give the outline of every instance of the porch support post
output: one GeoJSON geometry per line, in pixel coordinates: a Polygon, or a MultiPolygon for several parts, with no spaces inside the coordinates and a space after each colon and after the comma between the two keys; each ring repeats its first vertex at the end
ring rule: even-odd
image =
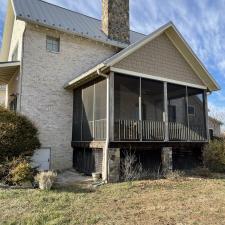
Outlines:
{"type": "Polygon", "coordinates": [[[162,168],[162,172],[163,174],[167,174],[168,172],[172,171],[173,167],[172,154],[172,147],[163,147],[161,151],[162,168]]]}
{"type": "Polygon", "coordinates": [[[110,133],[110,129],[113,129],[111,128],[110,127],[111,123],[110,122],[110,104],[111,106],[110,97],[110,82],[112,78],[111,77],[112,74],[111,73],[107,76],[106,80],[107,84],[106,95],[106,139],[105,146],[103,150],[103,158],[102,175],[102,179],[106,182],[108,182],[109,166],[108,167],[109,161],[109,151],[110,133]]]}
{"type": "Polygon", "coordinates": [[[120,149],[118,148],[112,148],[108,149],[108,182],[112,183],[119,182],[120,178],[120,149]]]}
{"type": "Polygon", "coordinates": [[[110,72],[109,81],[109,127],[110,125],[109,130],[110,128],[109,133],[109,139],[110,141],[114,141],[114,106],[115,108],[114,99],[114,72],[110,72]]]}
{"type": "Polygon", "coordinates": [[[8,99],[9,93],[8,88],[8,84],[6,85],[5,94],[5,108],[9,109],[8,108],[8,99]]]}
{"type": "Polygon", "coordinates": [[[204,103],[205,117],[205,126],[206,132],[205,130],[206,134],[207,141],[209,141],[209,133],[208,120],[209,122],[208,115],[208,105],[207,92],[208,91],[204,90],[204,100],[203,98],[204,103]]]}
{"type": "Polygon", "coordinates": [[[142,79],[140,76],[139,81],[140,82],[139,89],[140,89],[139,92],[139,138],[141,142],[143,138],[142,129],[142,79]]]}
{"type": "Polygon", "coordinates": [[[163,118],[164,117],[163,119],[165,124],[165,137],[164,141],[166,142],[169,141],[169,134],[168,119],[168,103],[167,88],[167,82],[164,82],[164,114],[163,118]]]}

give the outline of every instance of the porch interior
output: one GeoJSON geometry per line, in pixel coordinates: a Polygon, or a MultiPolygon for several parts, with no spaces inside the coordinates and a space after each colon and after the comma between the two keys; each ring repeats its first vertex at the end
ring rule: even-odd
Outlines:
{"type": "Polygon", "coordinates": [[[82,143],[103,142],[106,140],[107,123],[109,127],[109,136],[110,142],[208,142],[207,127],[207,112],[206,108],[207,98],[206,90],[197,88],[180,85],[159,81],[115,73],[111,75],[109,90],[110,97],[107,101],[107,81],[103,78],[99,78],[81,87],[74,90],[73,136],[72,144],[82,143]],[[109,117],[107,122],[107,105],[109,105],[109,117]]]}

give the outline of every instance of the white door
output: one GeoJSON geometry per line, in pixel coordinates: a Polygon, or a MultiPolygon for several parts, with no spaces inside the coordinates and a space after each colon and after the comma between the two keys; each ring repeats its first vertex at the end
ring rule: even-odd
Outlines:
{"type": "Polygon", "coordinates": [[[44,148],[36,150],[34,154],[31,159],[32,161],[32,163],[31,163],[33,167],[38,167],[36,168],[40,171],[49,170],[50,168],[50,148],[44,148]]]}

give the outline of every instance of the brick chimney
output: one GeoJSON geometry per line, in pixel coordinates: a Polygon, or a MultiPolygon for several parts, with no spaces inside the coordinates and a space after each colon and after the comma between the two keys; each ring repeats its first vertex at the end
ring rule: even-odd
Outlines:
{"type": "Polygon", "coordinates": [[[102,30],[110,39],[118,41],[125,43],[129,43],[130,41],[130,37],[129,16],[129,0],[102,0],[103,13],[102,14],[102,30]]]}

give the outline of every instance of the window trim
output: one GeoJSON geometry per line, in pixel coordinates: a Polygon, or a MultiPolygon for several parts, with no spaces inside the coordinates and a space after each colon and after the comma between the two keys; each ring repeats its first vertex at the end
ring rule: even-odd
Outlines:
{"type": "MultiPolygon", "coordinates": [[[[52,53],[59,54],[61,49],[60,46],[60,37],[53,37],[55,36],[46,35],[46,51],[52,53]],[[52,42],[54,40],[58,42],[58,51],[56,51],[48,49],[48,42],[49,38],[52,42]]],[[[53,47],[53,44],[52,45],[53,47]]]]}

